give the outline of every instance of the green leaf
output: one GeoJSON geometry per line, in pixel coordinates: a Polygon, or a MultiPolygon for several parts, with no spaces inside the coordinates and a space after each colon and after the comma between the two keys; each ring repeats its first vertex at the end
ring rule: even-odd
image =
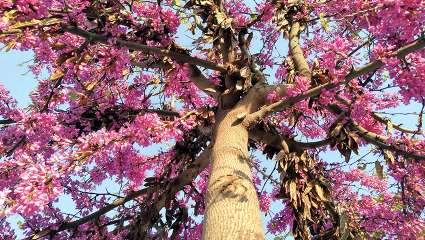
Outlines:
{"type": "Polygon", "coordinates": [[[382,239],[385,235],[386,234],[382,231],[375,231],[374,233],[373,231],[372,237],[375,239],[382,239]]]}
{"type": "Polygon", "coordinates": [[[24,225],[23,227],[24,223],[20,220],[18,220],[17,223],[16,223],[19,229],[24,229],[24,225]]]}
{"type": "Polygon", "coordinates": [[[401,211],[403,208],[404,207],[403,204],[399,204],[395,205],[393,208],[392,206],[392,210],[401,211]]]}
{"type": "Polygon", "coordinates": [[[180,19],[180,23],[186,25],[190,25],[189,22],[189,18],[182,12],[180,12],[179,15],[180,19]]]}
{"type": "Polygon", "coordinates": [[[322,25],[325,31],[328,31],[329,29],[329,24],[325,17],[325,13],[321,12],[323,13],[319,13],[319,18],[320,22],[322,25]]]}
{"type": "Polygon", "coordinates": [[[79,95],[75,92],[70,92],[68,95],[70,99],[75,101],[76,100],[77,100],[79,95]]]}
{"type": "Polygon", "coordinates": [[[389,71],[386,70],[382,72],[381,75],[382,80],[387,81],[390,79],[390,75],[389,71]]]}
{"type": "Polygon", "coordinates": [[[187,25],[189,22],[187,18],[185,16],[184,18],[180,18],[181,25],[182,24],[183,24],[187,25]]]}
{"type": "Polygon", "coordinates": [[[417,232],[417,237],[424,237],[425,235],[425,228],[423,228],[422,231],[421,230],[418,234],[417,232]]]}
{"type": "Polygon", "coordinates": [[[180,0],[173,0],[172,2],[173,6],[175,6],[180,7],[181,5],[181,4],[180,0]]]}

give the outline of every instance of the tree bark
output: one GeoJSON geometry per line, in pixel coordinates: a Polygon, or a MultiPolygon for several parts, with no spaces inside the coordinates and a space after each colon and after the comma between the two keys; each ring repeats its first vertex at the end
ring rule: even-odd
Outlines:
{"type": "Polygon", "coordinates": [[[221,239],[264,239],[263,225],[261,220],[258,199],[256,191],[252,181],[251,165],[248,156],[248,129],[241,124],[243,116],[257,109],[252,103],[257,101],[244,101],[231,110],[220,110],[217,115],[214,136],[214,140],[211,157],[211,172],[208,184],[206,200],[206,210],[203,229],[203,240],[221,239]]]}

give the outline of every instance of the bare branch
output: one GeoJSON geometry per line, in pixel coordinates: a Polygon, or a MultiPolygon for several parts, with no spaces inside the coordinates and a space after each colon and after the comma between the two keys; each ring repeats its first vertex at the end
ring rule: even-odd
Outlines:
{"type": "Polygon", "coordinates": [[[6,124],[4,125],[8,124],[12,124],[17,122],[16,121],[12,119],[2,119],[1,121],[0,119],[0,124],[6,124]]]}
{"type": "MultiPolygon", "coordinates": [[[[418,134],[425,135],[425,132],[423,131],[418,132],[417,130],[413,130],[405,128],[400,125],[393,125],[394,129],[396,129],[402,132],[412,134],[418,134]]],[[[386,123],[390,120],[386,118],[385,118],[374,112],[372,112],[372,117],[379,122],[383,124],[388,124],[386,123]]]]}
{"type": "Polygon", "coordinates": [[[66,222],[60,225],[56,230],[52,229],[45,229],[39,232],[31,237],[26,239],[31,239],[33,240],[40,239],[47,236],[52,236],[59,232],[70,229],[75,228],[81,225],[98,218],[104,214],[140,196],[152,191],[157,190],[152,187],[150,188],[143,189],[139,191],[132,192],[125,197],[124,198],[120,198],[116,200],[110,204],[104,207],[93,213],[72,222],[66,222]]]}

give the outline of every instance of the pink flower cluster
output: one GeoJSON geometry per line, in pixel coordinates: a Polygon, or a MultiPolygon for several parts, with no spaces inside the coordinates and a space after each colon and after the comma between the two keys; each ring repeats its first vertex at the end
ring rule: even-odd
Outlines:
{"type": "Polygon", "coordinates": [[[20,182],[14,189],[13,194],[16,194],[18,203],[13,205],[10,209],[11,213],[19,213],[25,216],[31,215],[38,211],[41,211],[51,201],[57,198],[62,191],[62,188],[59,180],[60,174],[51,167],[46,165],[37,164],[26,169],[20,176],[20,182]]]}

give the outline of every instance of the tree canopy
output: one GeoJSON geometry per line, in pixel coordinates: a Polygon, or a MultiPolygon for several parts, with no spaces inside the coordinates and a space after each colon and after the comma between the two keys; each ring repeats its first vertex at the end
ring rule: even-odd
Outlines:
{"type": "Polygon", "coordinates": [[[30,93],[31,105],[21,109],[4,86],[0,83],[0,239],[14,239],[23,236],[27,239],[222,239],[262,239],[269,238],[282,239],[288,231],[297,239],[420,239],[425,237],[425,143],[423,125],[425,98],[425,3],[421,0],[251,0],[0,0],[0,42],[5,50],[33,51],[35,57],[28,68],[37,78],[37,87],[30,93]],[[9,223],[12,215],[23,219],[17,227],[9,223]],[[65,196],[73,207],[57,203],[65,196]]]}

